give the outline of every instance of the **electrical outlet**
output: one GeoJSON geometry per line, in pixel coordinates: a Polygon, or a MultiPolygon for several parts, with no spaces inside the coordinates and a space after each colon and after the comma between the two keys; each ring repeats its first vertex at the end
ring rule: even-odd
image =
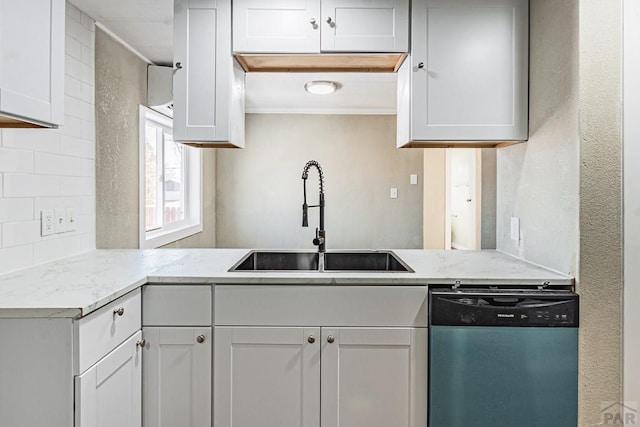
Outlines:
{"type": "Polygon", "coordinates": [[[390,191],[390,198],[393,199],[397,199],[398,197],[398,189],[396,188],[391,188],[390,191]]]}
{"type": "Polygon", "coordinates": [[[64,233],[66,230],[66,221],[65,210],[60,208],[54,210],[54,232],[57,233],[64,233]]]}
{"type": "Polygon", "coordinates": [[[510,230],[510,234],[511,240],[518,242],[519,242],[520,238],[520,222],[519,218],[513,217],[511,217],[510,230]]]}
{"type": "Polygon", "coordinates": [[[416,174],[410,174],[410,185],[417,185],[418,183],[418,175],[416,174]]]}
{"type": "Polygon", "coordinates": [[[54,214],[53,210],[41,210],[41,236],[46,236],[54,234],[54,214]]]}
{"type": "Polygon", "coordinates": [[[66,208],[66,231],[75,231],[77,227],[76,224],[76,213],[75,208],[66,208]]]}

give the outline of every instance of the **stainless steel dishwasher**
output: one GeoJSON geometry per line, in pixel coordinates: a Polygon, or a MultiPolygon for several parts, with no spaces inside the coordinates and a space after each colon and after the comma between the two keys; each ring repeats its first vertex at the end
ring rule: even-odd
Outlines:
{"type": "Polygon", "coordinates": [[[578,295],[569,291],[534,290],[450,289],[430,290],[429,369],[429,427],[540,427],[544,426],[573,427],[577,425],[578,363],[578,326],[579,310],[578,295]]]}

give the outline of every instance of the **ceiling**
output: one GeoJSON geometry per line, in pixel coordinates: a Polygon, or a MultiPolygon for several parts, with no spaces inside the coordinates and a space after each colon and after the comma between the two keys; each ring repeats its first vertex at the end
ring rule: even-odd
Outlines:
{"type": "MultiPolygon", "coordinates": [[[[382,73],[248,73],[246,80],[246,112],[251,113],[308,113],[331,114],[396,114],[396,74],[382,73]],[[304,92],[304,84],[311,80],[332,80],[340,83],[340,89],[331,95],[312,95],[304,92]]],[[[69,0],[85,13],[95,19],[98,24],[127,44],[150,62],[159,65],[169,65],[173,63],[173,0],[69,0]]]]}

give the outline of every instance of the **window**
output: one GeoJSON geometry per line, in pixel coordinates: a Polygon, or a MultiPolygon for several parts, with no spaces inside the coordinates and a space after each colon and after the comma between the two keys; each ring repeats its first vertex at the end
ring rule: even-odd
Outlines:
{"type": "Polygon", "coordinates": [[[140,248],[145,249],[158,247],[202,231],[201,174],[201,158],[199,150],[173,141],[172,132],[172,120],[141,105],[140,110],[140,248]]]}

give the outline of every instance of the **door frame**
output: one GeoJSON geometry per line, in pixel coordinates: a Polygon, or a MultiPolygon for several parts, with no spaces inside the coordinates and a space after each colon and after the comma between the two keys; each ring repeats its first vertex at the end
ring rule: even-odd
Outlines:
{"type": "Polygon", "coordinates": [[[452,242],[451,211],[451,176],[452,148],[447,148],[445,152],[445,245],[445,249],[449,250],[454,249],[464,249],[479,250],[481,247],[481,228],[482,188],[482,153],[481,149],[475,148],[469,148],[474,151],[474,162],[473,164],[475,171],[473,175],[473,181],[471,185],[473,188],[472,206],[471,213],[472,219],[471,223],[474,227],[471,238],[471,247],[467,248],[458,247],[452,242]]]}

